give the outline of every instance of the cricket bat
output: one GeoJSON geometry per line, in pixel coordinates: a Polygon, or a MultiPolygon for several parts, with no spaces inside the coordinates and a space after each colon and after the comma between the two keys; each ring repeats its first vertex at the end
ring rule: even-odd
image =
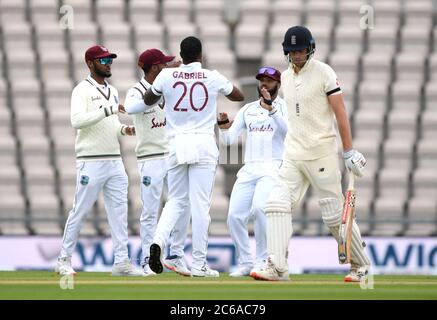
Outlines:
{"type": "Polygon", "coordinates": [[[345,264],[351,262],[351,254],[352,230],[353,222],[355,218],[355,204],[356,196],[354,187],[354,183],[355,177],[351,171],[349,174],[349,182],[348,187],[346,193],[344,206],[342,215],[342,219],[339,232],[339,237],[340,241],[338,251],[338,256],[340,264],[345,264]]]}

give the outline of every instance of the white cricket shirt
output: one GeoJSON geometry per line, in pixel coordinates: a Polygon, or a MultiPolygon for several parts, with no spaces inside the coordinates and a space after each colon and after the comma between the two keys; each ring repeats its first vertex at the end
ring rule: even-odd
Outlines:
{"type": "Polygon", "coordinates": [[[237,139],[245,130],[247,134],[246,136],[245,163],[254,162],[270,162],[274,160],[282,160],[284,145],[284,141],[287,131],[288,114],[286,102],[278,96],[273,102],[272,107],[277,111],[269,115],[268,111],[261,106],[259,100],[246,104],[237,114],[231,127],[226,130],[220,129],[222,138],[226,144],[233,144],[237,139]]]}
{"type": "Polygon", "coordinates": [[[217,109],[217,104],[216,100],[219,93],[229,95],[233,89],[233,85],[225,77],[215,70],[213,71],[202,68],[201,62],[194,62],[177,68],[166,68],[161,71],[153,83],[152,90],[155,95],[163,96],[165,100],[165,106],[167,125],[167,134],[170,138],[182,133],[204,133],[214,135],[214,127],[216,123],[217,109]]]}
{"type": "Polygon", "coordinates": [[[335,118],[334,113],[328,101],[328,96],[332,94],[340,94],[341,90],[337,80],[336,74],[330,66],[322,62],[312,58],[308,62],[300,71],[296,74],[291,66],[281,74],[281,89],[285,101],[288,107],[289,129],[285,141],[285,148],[284,159],[297,160],[312,160],[320,158],[333,152],[337,152],[336,133],[334,124],[335,118]]]}
{"type": "Polygon", "coordinates": [[[168,153],[168,141],[166,135],[166,120],[165,113],[161,106],[163,107],[163,102],[161,98],[159,105],[147,109],[143,99],[144,94],[151,85],[143,78],[138,82],[127,92],[124,106],[126,110],[132,117],[136,132],[137,144],[135,149],[138,160],[153,158],[160,158],[165,157],[168,153]]]}
{"type": "Polygon", "coordinates": [[[122,135],[122,130],[125,126],[121,124],[117,115],[106,116],[104,108],[109,107],[118,108],[119,103],[118,96],[118,91],[112,86],[106,82],[102,85],[98,83],[90,76],[85,80],[81,81],[72,91],[71,104],[71,122],[73,127],[77,129],[75,146],[76,158],[82,160],[103,160],[120,159],[120,147],[118,137],[122,135]]]}

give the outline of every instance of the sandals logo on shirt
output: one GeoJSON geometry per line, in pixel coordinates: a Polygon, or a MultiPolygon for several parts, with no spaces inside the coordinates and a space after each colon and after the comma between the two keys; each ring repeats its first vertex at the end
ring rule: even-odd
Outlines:
{"type": "Polygon", "coordinates": [[[88,185],[89,181],[89,177],[85,175],[82,175],[80,179],[80,184],[84,186],[87,185],[88,185]]]}
{"type": "Polygon", "coordinates": [[[150,186],[151,182],[151,177],[149,176],[143,176],[142,182],[146,187],[149,186],[150,186]]]}

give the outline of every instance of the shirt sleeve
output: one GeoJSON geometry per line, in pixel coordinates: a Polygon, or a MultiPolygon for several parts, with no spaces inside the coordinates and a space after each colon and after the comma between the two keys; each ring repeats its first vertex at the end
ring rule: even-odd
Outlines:
{"type": "Polygon", "coordinates": [[[284,135],[287,133],[288,129],[288,111],[285,102],[281,103],[278,103],[276,107],[275,108],[277,109],[276,112],[271,115],[277,126],[280,133],[284,135]]]}
{"type": "Polygon", "coordinates": [[[337,76],[333,69],[330,66],[326,66],[325,75],[324,89],[327,96],[329,96],[333,94],[337,94],[341,93],[341,89],[339,83],[337,79],[337,76]]]}
{"type": "Polygon", "coordinates": [[[91,126],[97,123],[106,117],[104,107],[94,111],[87,112],[87,101],[85,93],[80,87],[76,87],[72,92],[71,103],[71,124],[75,129],[79,129],[91,126]]]}
{"type": "Polygon", "coordinates": [[[125,99],[124,107],[127,113],[130,114],[135,114],[143,112],[147,110],[148,109],[144,102],[142,94],[137,88],[133,87],[128,92],[125,99]]]}
{"type": "Polygon", "coordinates": [[[243,131],[246,127],[244,119],[244,111],[247,109],[244,107],[240,109],[235,118],[234,121],[229,129],[220,129],[220,134],[225,144],[228,145],[233,144],[242,133],[243,131]]]}
{"type": "Polygon", "coordinates": [[[219,92],[226,96],[230,94],[233,90],[233,84],[224,76],[217,71],[215,70],[212,72],[214,72],[218,86],[218,92],[219,92]]]}
{"type": "Polygon", "coordinates": [[[155,79],[151,87],[152,92],[157,96],[162,96],[163,94],[163,89],[165,81],[165,70],[162,70],[155,79]]]}

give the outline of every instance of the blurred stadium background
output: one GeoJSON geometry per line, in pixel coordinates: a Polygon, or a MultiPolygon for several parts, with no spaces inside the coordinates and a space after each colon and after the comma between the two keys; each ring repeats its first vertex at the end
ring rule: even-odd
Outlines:
{"type": "MultiPolygon", "coordinates": [[[[292,25],[303,24],[309,27],[316,41],[316,57],[330,64],[337,72],[351,120],[355,147],[366,156],[368,163],[365,177],[358,181],[358,218],[363,234],[367,236],[429,237],[437,234],[437,0],[427,0],[188,0],[0,0],[0,236],[54,235],[60,237],[74,196],[75,184],[74,132],[70,123],[70,97],[72,88],[89,73],[83,59],[85,50],[93,44],[102,44],[118,54],[110,82],[118,88],[122,102],[126,91],[141,75],[136,65],[138,53],[154,46],[172,54],[178,54],[180,40],[189,35],[197,35],[204,43],[205,67],[218,70],[243,88],[248,102],[256,98],[254,74],[260,65],[272,65],[283,71],[287,66],[281,48],[284,32],[292,25]],[[366,13],[363,9],[374,11],[374,28],[360,28],[360,21],[366,13]]],[[[218,169],[211,211],[211,235],[228,236],[226,221],[229,197],[239,164],[221,164],[218,169]]],[[[139,194],[140,185],[134,152],[135,138],[123,138],[122,154],[130,180],[129,199],[129,227],[132,235],[138,235],[141,206],[139,194]]],[[[329,234],[321,220],[316,198],[310,190],[293,217],[295,235],[322,236],[329,234]]],[[[96,204],[81,234],[91,236],[110,236],[102,199],[96,204]]],[[[241,106],[221,98],[218,108],[234,115],[241,106]]],[[[129,116],[122,115],[122,122],[130,122],[129,116]]]]}

